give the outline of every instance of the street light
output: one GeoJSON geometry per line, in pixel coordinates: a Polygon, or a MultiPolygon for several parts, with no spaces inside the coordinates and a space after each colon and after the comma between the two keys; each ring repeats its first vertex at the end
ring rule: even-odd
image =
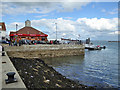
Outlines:
{"type": "Polygon", "coordinates": [[[17,30],[18,24],[16,24],[16,36],[17,34],[17,30]]]}
{"type": "Polygon", "coordinates": [[[57,40],[57,23],[55,23],[56,25],[56,42],[57,40]]]}
{"type": "Polygon", "coordinates": [[[17,30],[18,24],[16,24],[16,32],[15,39],[17,40],[18,35],[17,34],[17,30]]]}

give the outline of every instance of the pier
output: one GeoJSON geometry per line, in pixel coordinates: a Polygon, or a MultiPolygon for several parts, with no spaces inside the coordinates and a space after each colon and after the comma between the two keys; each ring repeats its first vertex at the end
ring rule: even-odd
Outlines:
{"type": "Polygon", "coordinates": [[[52,87],[61,88],[70,87],[87,88],[92,88],[94,87],[90,87],[80,84],[79,84],[73,81],[68,79],[57,72],[51,67],[50,67],[41,60],[35,59],[36,57],[35,58],[36,54],[37,56],[41,53],[43,56],[43,58],[48,57],[51,53],[54,54],[52,57],[61,56],[71,55],[84,55],[84,46],[82,45],[48,45],[39,45],[31,46],[33,45],[27,46],[29,45],[25,45],[23,46],[18,47],[14,46],[15,47],[9,46],[4,46],[5,51],[5,56],[2,56],[2,52],[1,51],[0,55],[1,53],[0,58],[2,58],[1,63],[2,68],[0,68],[2,75],[0,79],[2,81],[0,85],[1,89],[15,89],[20,88],[26,90],[29,88],[33,87],[32,85],[34,85],[34,87],[35,89],[36,85],[38,86],[37,87],[41,88],[45,87],[47,88],[52,87]],[[8,79],[7,75],[5,75],[9,72],[14,72],[15,74],[15,76],[14,76],[17,80],[17,82],[7,84],[5,81],[7,79],[8,79]],[[23,69],[27,67],[22,67],[20,66],[24,64],[25,64],[29,67],[30,64],[34,66],[35,65],[35,67],[32,67],[32,70],[30,69],[31,70],[26,69],[29,74],[35,73],[33,77],[32,77],[28,75],[27,76],[27,77],[24,81],[23,79],[26,75],[23,74],[27,74],[23,71],[25,70],[23,69]],[[29,78],[31,78],[36,77],[34,76],[41,77],[41,80],[43,76],[45,80],[39,82],[40,80],[37,80],[37,78],[33,78],[38,81],[39,83],[43,84],[42,86],[37,84],[37,83],[38,82],[34,82],[34,84],[32,84],[28,85],[26,84],[30,84],[29,83],[27,79],[32,80],[29,78]],[[49,78],[48,72],[51,73],[50,75],[54,75],[54,80],[51,79],[51,76],[49,78]],[[24,55],[29,55],[27,56],[34,59],[25,59],[26,58],[24,55]],[[38,71],[36,68],[36,63],[37,64],[40,64],[37,67],[37,68],[39,67],[38,71]],[[43,70],[44,73],[38,72],[42,70],[43,70]],[[17,57],[18,53],[20,56],[18,56],[22,58],[19,58],[17,57]],[[25,73],[20,73],[20,71],[18,70],[20,70],[25,73]],[[33,53],[35,55],[33,56],[31,54],[33,53]],[[25,62],[29,62],[28,63],[24,63],[24,61],[25,60],[25,62]],[[35,64],[30,63],[32,62],[35,63],[35,64]],[[23,55],[24,57],[25,58],[21,57],[23,55]],[[30,54],[32,56],[33,57],[30,57],[30,54]],[[40,52],[44,52],[44,54],[42,53],[40,52]],[[12,57],[10,61],[10,57],[12,57]],[[23,75],[22,77],[19,76],[23,75]],[[50,82],[53,82],[55,83],[51,83],[50,82]],[[11,62],[12,59],[13,62],[11,62]],[[16,62],[13,61],[16,60],[16,62]],[[59,54],[62,53],[64,54],[59,54]],[[30,71],[32,71],[33,69],[33,72],[30,71]],[[39,73],[41,74],[36,74],[39,73]],[[45,79],[47,78],[48,80],[45,79]],[[56,82],[53,81],[55,80],[56,82]],[[66,51],[66,55],[65,53],[66,51]],[[28,52],[29,54],[27,54],[28,52]],[[20,61],[18,60],[20,59],[20,61]],[[23,70],[21,70],[22,68],[23,70]],[[35,53],[36,52],[38,53],[35,53]],[[59,52],[61,53],[58,53],[59,52]],[[13,56],[12,55],[13,53],[13,56]],[[9,54],[9,57],[8,56],[9,54]],[[59,83],[61,84],[58,84],[59,83]]]}
{"type": "Polygon", "coordinates": [[[43,59],[41,58],[56,57],[65,56],[80,55],[84,55],[85,51],[83,50],[85,49],[84,45],[25,45],[21,46],[5,46],[5,51],[7,52],[8,56],[12,57],[23,58],[39,58],[43,59]]]}

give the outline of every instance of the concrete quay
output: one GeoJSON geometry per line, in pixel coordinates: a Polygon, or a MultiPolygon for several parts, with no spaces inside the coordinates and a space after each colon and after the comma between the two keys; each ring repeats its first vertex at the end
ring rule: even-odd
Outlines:
{"type": "Polygon", "coordinates": [[[4,46],[5,52],[5,56],[1,56],[2,55],[2,51],[0,51],[0,73],[1,73],[0,78],[0,89],[4,90],[6,89],[10,89],[8,90],[12,89],[13,90],[13,89],[17,90],[18,88],[23,90],[24,89],[26,90],[26,87],[18,73],[8,56],[9,55],[11,57],[33,58],[37,57],[38,58],[52,57],[63,56],[80,55],[84,55],[84,46],[82,45],[31,45],[15,46],[10,46],[6,45],[4,46]],[[17,79],[17,82],[8,84],[5,83],[5,79],[9,79],[8,78],[6,74],[9,72],[14,72],[16,73],[14,77],[17,79]]]}
{"type": "Polygon", "coordinates": [[[1,55],[2,51],[1,53],[2,50],[0,50],[0,90],[2,89],[2,55],[1,57],[2,53],[1,55]]]}
{"type": "Polygon", "coordinates": [[[4,90],[9,89],[10,90],[14,90],[12,89],[17,90],[19,88],[21,88],[23,90],[27,90],[26,87],[23,82],[17,71],[10,60],[7,54],[6,53],[5,51],[5,56],[1,56],[2,54],[1,50],[0,52],[0,65],[1,63],[0,68],[0,74],[1,72],[0,77],[0,89],[4,90]],[[5,79],[8,79],[8,76],[6,74],[9,72],[15,72],[16,73],[14,77],[15,78],[17,79],[17,82],[7,84],[5,83],[5,79]]]}
{"type": "Polygon", "coordinates": [[[15,46],[5,46],[5,50],[7,53],[9,57],[25,58],[39,58],[41,59],[50,57],[54,57],[69,56],[80,55],[84,55],[85,53],[84,49],[85,49],[84,45],[66,45],[62,44],[64,45],[60,44],[62,45],[31,45],[15,46]]]}

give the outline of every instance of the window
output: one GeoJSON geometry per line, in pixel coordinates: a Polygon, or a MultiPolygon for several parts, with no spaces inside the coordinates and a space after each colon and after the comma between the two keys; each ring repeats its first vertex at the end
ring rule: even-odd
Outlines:
{"type": "Polygon", "coordinates": [[[45,37],[42,37],[42,41],[46,40],[45,39],[45,37]]]}
{"type": "Polygon", "coordinates": [[[28,30],[27,33],[28,34],[30,34],[28,30]]]}
{"type": "Polygon", "coordinates": [[[1,30],[2,28],[2,26],[0,26],[1,30]]]}
{"type": "Polygon", "coordinates": [[[42,34],[42,32],[39,32],[39,34],[42,34]]]}
{"type": "Polygon", "coordinates": [[[26,37],[21,37],[24,38],[26,37]]]}

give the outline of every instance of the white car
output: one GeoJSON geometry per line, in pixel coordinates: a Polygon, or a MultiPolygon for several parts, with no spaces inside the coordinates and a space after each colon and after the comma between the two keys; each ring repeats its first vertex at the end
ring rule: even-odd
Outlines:
{"type": "Polygon", "coordinates": [[[2,50],[2,46],[0,44],[0,53],[2,50]]]}

